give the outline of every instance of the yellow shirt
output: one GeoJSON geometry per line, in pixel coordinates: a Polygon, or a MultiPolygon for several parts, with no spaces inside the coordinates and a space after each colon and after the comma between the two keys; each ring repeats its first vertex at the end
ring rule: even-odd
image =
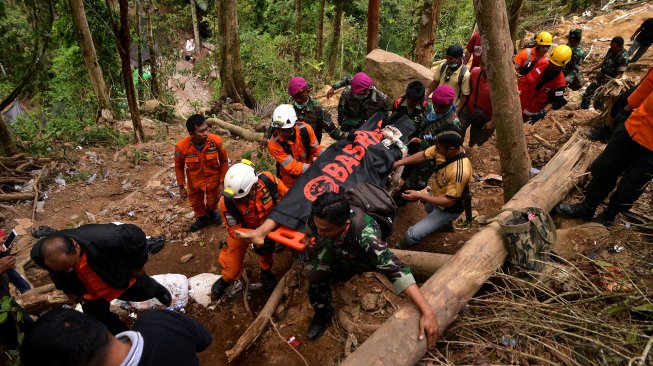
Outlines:
{"type": "Polygon", "coordinates": [[[470,86],[470,73],[468,69],[467,69],[463,78],[462,85],[459,85],[459,76],[463,66],[461,66],[453,72],[447,80],[446,76],[446,72],[447,66],[439,66],[435,67],[434,72],[434,81],[438,83],[438,86],[443,85],[448,85],[452,87],[456,93],[455,96],[454,104],[459,105],[460,98],[464,95],[469,96],[471,91],[470,86]],[[442,70],[445,70],[445,76],[440,75],[442,70]],[[460,92],[462,89],[462,93],[460,92]]]}
{"type": "MultiPolygon", "coordinates": [[[[435,177],[432,187],[432,196],[439,196],[443,195],[452,199],[461,199],[464,189],[470,183],[472,172],[472,168],[470,160],[465,157],[447,165],[442,169],[435,172],[435,177]]],[[[433,146],[424,151],[427,159],[433,159],[437,165],[445,162],[445,157],[437,153],[435,146],[433,146]]]]}

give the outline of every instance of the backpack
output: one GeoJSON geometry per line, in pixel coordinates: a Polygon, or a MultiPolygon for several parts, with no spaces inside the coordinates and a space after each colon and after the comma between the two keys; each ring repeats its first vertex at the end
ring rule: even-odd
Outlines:
{"type": "MultiPolygon", "coordinates": [[[[279,192],[277,183],[272,181],[267,175],[263,174],[259,174],[258,177],[264,184],[268,191],[269,191],[274,205],[276,205],[279,198],[279,192]]],[[[242,213],[241,213],[232,197],[224,197],[223,195],[225,205],[228,213],[233,217],[240,223],[243,221],[242,213]]]]}
{"type": "Polygon", "coordinates": [[[360,183],[350,188],[345,191],[345,196],[355,214],[351,220],[351,226],[356,237],[359,237],[362,232],[364,224],[363,222],[365,214],[369,215],[380,225],[382,233],[382,239],[385,239],[391,235],[396,215],[397,206],[391,197],[389,193],[382,188],[372,183],[360,183]]]}
{"type": "MultiPolygon", "coordinates": [[[[467,66],[463,64],[461,67],[461,70],[458,77],[458,82],[459,90],[457,98],[460,99],[460,98],[462,94],[462,86],[464,79],[464,77],[467,72],[467,66]]],[[[447,65],[445,61],[441,66],[440,71],[440,80],[442,80],[444,70],[447,65]]]]}
{"type": "MultiPolygon", "coordinates": [[[[305,152],[307,155],[307,157],[310,156],[310,136],[308,130],[304,124],[300,123],[299,126],[300,137],[304,146],[305,152]]],[[[292,152],[290,147],[288,143],[284,141],[277,141],[284,151],[288,154],[292,156],[292,152]]],[[[281,178],[280,169],[281,168],[280,163],[276,162],[276,172],[277,177],[281,178]]]]}

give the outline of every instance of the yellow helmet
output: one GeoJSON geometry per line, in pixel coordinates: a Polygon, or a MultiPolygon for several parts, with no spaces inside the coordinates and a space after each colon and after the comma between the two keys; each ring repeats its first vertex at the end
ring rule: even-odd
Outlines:
{"type": "Polygon", "coordinates": [[[565,45],[559,45],[553,49],[549,56],[549,61],[555,65],[562,67],[566,65],[570,60],[572,56],[572,50],[569,46],[565,45]]]}
{"type": "Polygon", "coordinates": [[[537,45],[547,46],[551,46],[553,42],[553,38],[551,34],[548,32],[540,32],[536,37],[536,41],[537,45]]]}

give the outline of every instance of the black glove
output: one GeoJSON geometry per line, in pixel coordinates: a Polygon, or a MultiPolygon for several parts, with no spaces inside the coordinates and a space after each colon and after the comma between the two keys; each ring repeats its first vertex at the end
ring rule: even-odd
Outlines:
{"type": "Polygon", "coordinates": [[[542,110],[530,116],[529,123],[532,124],[532,125],[541,120],[546,116],[546,110],[542,109],[542,110]]]}

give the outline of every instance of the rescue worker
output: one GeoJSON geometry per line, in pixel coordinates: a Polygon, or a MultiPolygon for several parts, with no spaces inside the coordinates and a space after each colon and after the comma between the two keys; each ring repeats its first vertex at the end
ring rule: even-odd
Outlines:
{"type": "MultiPolygon", "coordinates": [[[[599,73],[597,75],[587,88],[582,98],[581,109],[588,109],[596,91],[600,86],[606,83],[609,79],[616,78],[620,78],[627,69],[629,56],[627,51],[624,47],[624,38],[617,36],[612,39],[611,42],[610,47],[603,59],[602,63],[596,66],[590,70],[590,73],[600,69],[599,73]]],[[[603,100],[596,100],[596,107],[601,108],[603,104],[603,100]]]]}
{"type": "Polygon", "coordinates": [[[31,249],[30,256],[35,263],[48,271],[51,279],[57,289],[62,291],[75,302],[81,302],[83,312],[105,324],[113,335],[128,330],[125,324],[118,316],[110,311],[110,302],[116,299],[128,301],[144,301],[154,298],[158,299],[164,306],[169,306],[172,301],[171,293],[163,286],[146,274],[144,267],[148,259],[149,250],[145,234],[138,226],[130,224],[88,224],[77,228],[58,231],[38,241],[31,249]]]}
{"type": "Polygon", "coordinates": [[[482,49],[480,33],[477,31],[475,31],[469,41],[465,48],[464,64],[467,64],[471,57],[472,61],[470,68],[471,69],[475,68],[480,66],[482,53],[482,49]]]}
{"type": "Polygon", "coordinates": [[[177,143],[175,147],[175,169],[177,184],[179,188],[179,193],[182,199],[188,198],[197,220],[190,226],[190,231],[194,232],[213,223],[220,224],[220,218],[216,211],[218,202],[222,189],[225,174],[229,166],[227,153],[220,136],[210,133],[205,119],[202,115],[196,114],[189,117],[186,123],[186,127],[189,135],[177,143]]]}
{"type": "MultiPolygon", "coordinates": [[[[448,85],[441,85],[436,88],[431,97],[432,104],[429,104],[425,118],[418,128],[418,134],[409,140],[408,147],[409,154],[414,154],[425,150],[434,142],[433,138],[442,130],[450,125],[460,128],[460,123],[457,116],[456,106],[453,102],[455,98],[455,90],[448,85]]],[[[429,178],[434,170],[435,166],[432,161],[428,160],[418,165],[405,167],[402,176],[404,183],[401,188],[397,191],[393,198],[399,207],[405,206],[407,202],[402,196],[402,192],[409,190],[422,190],[427,186],[429,178]]]]}
{"type": "Polygon", "coordinates": [[[642,194],[653,175],[653,69],[651,69],[634,92],[629,96],[627,101],[626,112],[632,112],[624,124],[619,124],[602,153],[594,160],[589,170],[592,176],[591,180],[585,191],[583,202],[576,204],[562,203],[557,206],[557,212],[570,217],[596,221],[608,226],[613,224],[617,214],[627,211],[642,194]],[[597,208],[617,186],[606,208],[598,215],[594,217],[597,208]],[[620,184],[616,183],[621,176],[620,184]]]}
{"type": "Polygon", "coordinates": [[[361,126],[365,121],[377,112],[387,113],[389,108],[388,97],[380,91],[374,86],[374,80],[362,71],[350,78],[346,78],[332,85],[331,89],[327,93],[327,99],[332,96],[335,90],[349,85],[341,95],[339,99],[338,108],[338,122],[342,131],[347,132],[354,130],[361,126]]]}
{"type": "MultiPolygon", "coordinates": [[[[328,133],[334,140],[339,140],[343,134],[341,130],[332,122],[331,115],[320,105],[318,101],[312,98],[309,94],[308,82],[303,77],[294,77],[289,81],[288,88],[288,93],[291,99],[287,102],[292,105],[299,120],[306,123],[312,127],[315,133],[318,143],[321,143],[322,135],[323,131],[328,133]]],[[[274,128],[270,126],[261,140],[261,148],[265,147],[268,141],[273,134],[274,128]]]]}
{"type": "Polygon", "coordinates": [[[428,86],[425,95],[428,97],[438,86],[447,85],[454,89],[455,97],[453,102],[459,109],[465,106],[470,93],[469,80],[469,71],[463,60],[463,55],[464,51],[461,45],[452,45],[447,48],[445,62],[434,69],[433,81],[428,86]]]}
{"type": "MultiPolygon", "coordinates": [[[[407,116],[415,122],[416,127],[419,127],[422,123],[427,111],[428,105],[424,96],[425,88],[421,81],[416,80],[409,83],[406,89],[406,93],[395,101],[392,108],[392,112],[400,112],[407,116]]],[[[417,135],[417,130],[414,137],[417,135]]]]}
{"type": "Polygon", "coordinates": [[[560,45],[553,49],[548,59],[542,58],[534,65],[532,70],[525,76],[518,78],[518,84],[523,121],[533,124],[544,118],[549,110],[554,109],[558,109],[567,104],[564,94],[566,86],[566,81],[562,69],[570,60],[572,55],[572,51],[570,47],[566,45],[560,45]]]}
{"type": "Polygon", "coordinates": [[[514,58],[514,63],[515,69],[519,75],[527,75],[538,61],[543,58],[546,59],[550,48],[553,43],[553,36],[548,32],[539,32],[535,39],[536,46],[532,48],[523,48],[514,58]]]}
{"type": "Polygon", "coordinates": [[[380,225],[370,216],[366,214],[362,221],[364,227],[355,227],[349,204],[344,195],[326,191],[316,199],[312,207],[312,213],[308,224],[315,236],[314,253],[312,257],[312,267],[308,277],[308,296],[315,313],[309,327],[308,338],[314,340],[320,337],[328,325],[333,314],[333,308],[331,304],[331,283],[338,281],[346,281],[354,275],[366,271],[377,271],[383,273],[393,284],[395,292],[406,294],[420,311],[419,339],[427,338],[428,349],[434,346],[438,336],[439,325],[436,315],[422,295],[408,266],[402,263],[388,248],[387,244],[381,239],[382,235],[380,225]]]}
{"type": "MultiPolygon", "coordinates": [[[[260,226],[265,220],[270,212],[287,192],[286,186],[269,172],[264,172],[257,174],[249,161],[244,160],[240,163],[234,164],[227,172],[225,179],[225,189],[218,205],[228,233],[227,247],[221,249],[218,261],[222,268],[222,277],[217,280],[212,287],[212,294],[215,300],[221,298],[228,287],[241,277],[243,267],[243,261],[249,244],[235,236],[235,231],[243,228],[254,229],[260,226]]],[[[260,278],[264,288],[269,290],[274,289],[276,282],[275,278],[271,271],[273,264],[273,254],[276,244],[267,238],[263,246],[256,246],[254,250],[259,256],[260,278]]]]}
{"type": "Polygon", "coordinates": [[[297,117],[294,109],[291,105],[283,104],[277,107],[273,112],[271,125],[275,130],[271,138],[267,143],[268,150],[277,162],[277,177],[281,178],[286,187],[290,189],[300,175],[306,171],[312,163],[322,152],[322,147],[318,144],[317,139],[311,126],[305,123],[297,121],[297,117]]]}
{"type": "Polygon", "coordinates": [[[427,161],[431,161],[435,167],[431,171],[426,181],[430,178],[430,174],[436,173],[432,186],[431,195],[424,194],[417,190],[406,190],[402,195],[402,199],[410,201],[419,201],[424,203],[428,214],[425,218],[408,228],[405,235],[396,246],[400,248],[410,248],[415,246],[429,235],[448,226],[464,211],[463,201],[465,189],[469,184],[472,173],[472,166],[462,147],[462,136],[454,126],[447,126],[444,130],[435,135],[435,145],[425,150],[396,161],[393,165],[394,170],[401,166],[422,164],[427,161]]]}
{"type": "Polygon", "coordinates": [[[582,29],[571,29],[567,37],[568,45],[572,51],[572,55],[571,60],[567,63],[563,69],[563,73],[567,83],[567,87],[575,91],[579,90],[582,86],[582,75],[580,67],[586,57],[586,53],[581,44],[582,34],[582,29]]]}
{"type": "Polygon", "coordinates": [[[493,120],[492,102],[490,96],[490,88],[484,64],[481,60],[480,67],[472,68],[470,79],[471,92],[469,100],[465,108],[458,112],[461,124],[461,129],[463,141],[465,140],[465,136],[468,129],[470,130],[469,147],[477,145],[481,146],[493,135],[495,128],[493,120]]]}

